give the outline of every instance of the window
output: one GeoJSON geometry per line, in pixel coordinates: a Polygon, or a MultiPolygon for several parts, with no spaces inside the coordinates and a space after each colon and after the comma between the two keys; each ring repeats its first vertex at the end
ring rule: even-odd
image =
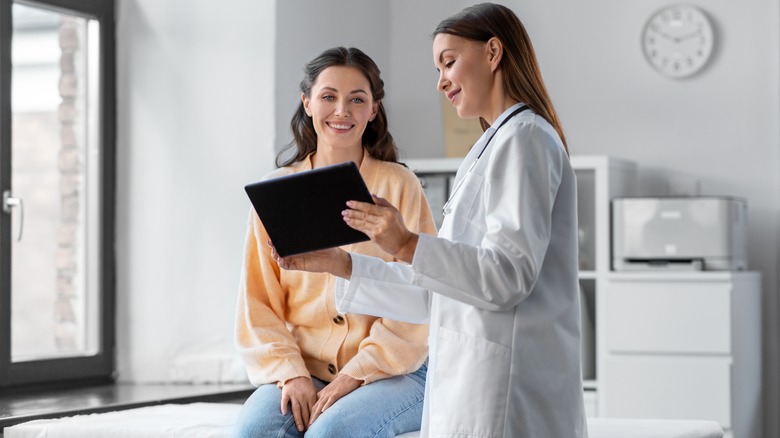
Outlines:
{"type": "Polygon", "coordinates": [[[115,111],[114,0],[0,0],[0,191],[3,203],[0,212],[0,388],[54,382],[111,380],[114,367],[114,245],[115,111]]]}

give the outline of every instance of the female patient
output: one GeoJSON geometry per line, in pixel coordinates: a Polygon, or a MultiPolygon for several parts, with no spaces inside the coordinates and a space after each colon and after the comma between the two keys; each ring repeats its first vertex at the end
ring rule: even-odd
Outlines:
{"type": "Polygon", "coordinates": [[[453,104],[461,118],[481,118],[487,129],[460,167],[450,199],[445,205],[445,218],[438,237],[420,235],[407,228],[392,201],[375,198],[377,205],[351,202],[343,214],[348,225],[365,233],[389,254],[412,265],[388,263],[375,258],[333,250],[276,260],[286,269],[326,270],[350,281],[338,280],[336,296],[340,311],[384,315],[414,321],[430,320],[430,360],[422,432],[422,437],[570,438],[587,436],[580,375],[576,184],[560,123],[544,85],[531,43],[519,19],[505,6],[487,3],[473,6],[440,23],[433,35],[433,63],[440,72],[437,87],[453,104]]]}
{"type": "MultiPolygon", "coordinates": [[[[237,437],[301,437],[353,437],[390,437],[420,428],[426,368],[428,326],[369,316],[339,314],[334,305],[334,278],[326,274],[287,271],[281,270],[272,258],[268,235],[254,211],[249,218],[236,321],[236,343],[243,357],[250,380],[258,387],[242,408],[237,425],[237,437]]],[[[418,233],[435,233],[432,216],[419,181],[413,173],[397,162],[397,151],[387,126],[386,114],[381,101],[384,91],[379,69],[371,59],[358,49],[335,48],[326,51],[306,65],[304,78],[301,83],[301,102],[291,122],[294,138],[292,146],[297,153],[266,178],[272,178],[348,161],[356,162],[370,191],[379,194],[397,206],[406,223],[418,233]]],[[[387,261],[395,260],[371,241],[343,247],[348,251],[381,258],[387,261]]]]}

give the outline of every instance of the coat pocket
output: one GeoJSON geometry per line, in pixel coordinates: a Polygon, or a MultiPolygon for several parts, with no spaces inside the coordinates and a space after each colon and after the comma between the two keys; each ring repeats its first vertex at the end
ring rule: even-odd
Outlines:
{"type": "Polygon", "coordinates": [[[511,353],[509,348],[484,339],[445,328],[439,326],[436,349],[435,377],[430,396],[430,423],[431,435],[497,437],[502,437],[506,417],[511,353]]]}

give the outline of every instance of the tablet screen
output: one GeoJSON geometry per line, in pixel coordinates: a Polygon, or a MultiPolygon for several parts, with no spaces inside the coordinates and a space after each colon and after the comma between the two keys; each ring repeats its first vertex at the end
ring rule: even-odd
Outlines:
{"type": "Polygon", "coordinates": [[[353,200],[373,203],[371,196],[354,162],[346,162],[249,184],[245,186],[246,192],[278,252],[282,257],[369,240],[365,234],[351,228],[344,222],[341,213],[346,207],[346,201],[353,200]]]}

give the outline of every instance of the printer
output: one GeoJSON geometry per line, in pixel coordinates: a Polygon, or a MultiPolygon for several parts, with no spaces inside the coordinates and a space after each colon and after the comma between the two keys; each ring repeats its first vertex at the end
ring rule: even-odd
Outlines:
{"type": "Polygon", "coordinates": [[[661,270],[699,270],[732,271],[747,269],[746,226],[747,204],[745,199],[736,197],[709,196],[705,197],[648,197],[616,198],[611,201],[612,227],[612,266],[614,271],[661,270]]]}

